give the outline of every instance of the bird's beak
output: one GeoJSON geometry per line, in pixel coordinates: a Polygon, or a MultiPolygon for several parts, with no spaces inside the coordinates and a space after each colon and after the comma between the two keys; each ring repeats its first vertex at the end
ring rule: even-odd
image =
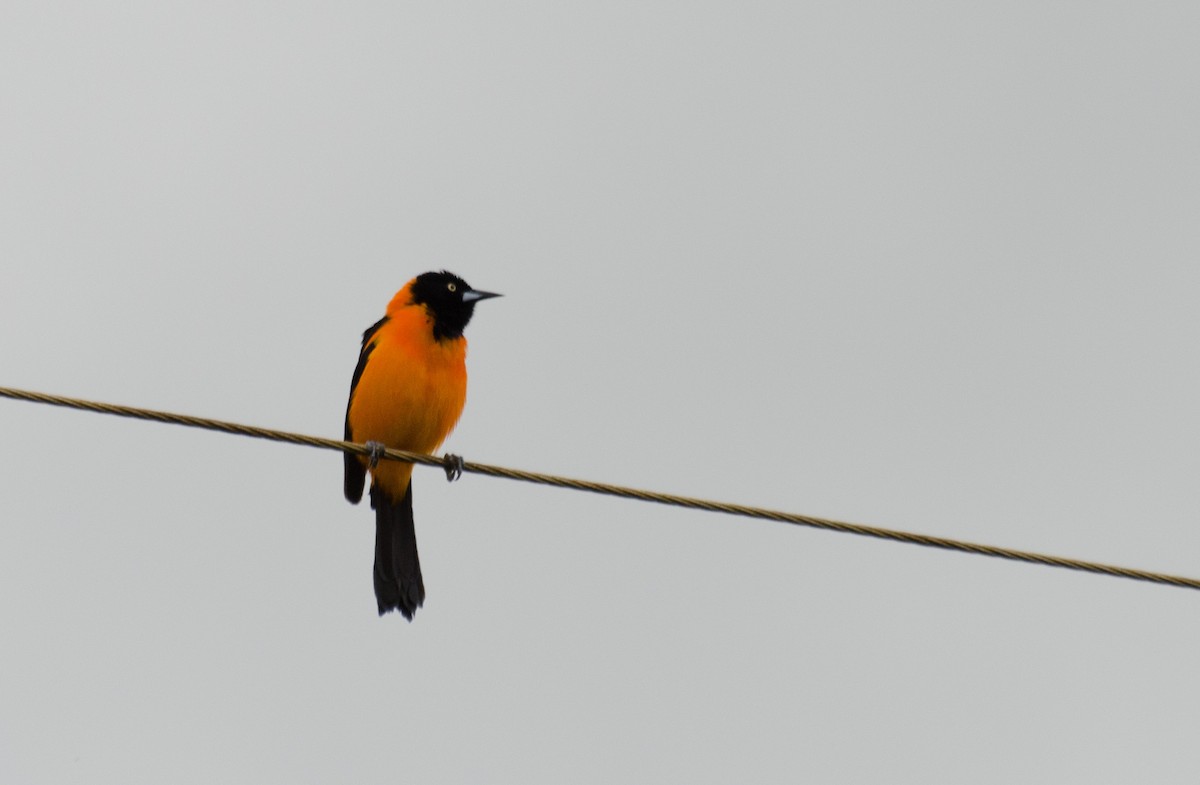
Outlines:
{"type": "Polygon", "coordinates": [[[462,298],[462,303],[473,303],[482,300],[502,296],[500,294],[474,290],[469,290],[463,293],[462,298]]]}

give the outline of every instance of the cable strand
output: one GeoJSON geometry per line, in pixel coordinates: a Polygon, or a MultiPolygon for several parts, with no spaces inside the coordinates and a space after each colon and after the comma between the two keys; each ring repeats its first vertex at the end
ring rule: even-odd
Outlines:
{"type": "Polygon", "coordinates": [[[155,421],[343,452],[440,467],[450,473],[450,465],[456,472],[477,474],[660,504],[778,522],[941,549],[1192,589],[1200,589],[1200,579],[1192,578],[933,536],[736,504],[726,503],[466,461],[456,456],[445,458],[388,448],[380,452],[362,444],[194,416],[66,397],[0,386],[1,397],[136,419],[155,421]]]}

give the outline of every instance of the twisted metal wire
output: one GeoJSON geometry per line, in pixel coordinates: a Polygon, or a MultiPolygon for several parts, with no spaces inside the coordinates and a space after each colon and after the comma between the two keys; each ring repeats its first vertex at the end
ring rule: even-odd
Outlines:
{"type": "Polygon", "coordinates": [[[472,473],[674,506],[779,522],[942,549],[1199,590],[1200,579],[1191,578],[1076,559],[846,522],[737,504],[732,504],[466,461],[455,455],[439,457],[389,448],[377,453],[368,445],[199,417],[0,387],[2,397],[125,417],[169,423],[331,450],[441,467],[452,480],[458,473],[472,473]]]}

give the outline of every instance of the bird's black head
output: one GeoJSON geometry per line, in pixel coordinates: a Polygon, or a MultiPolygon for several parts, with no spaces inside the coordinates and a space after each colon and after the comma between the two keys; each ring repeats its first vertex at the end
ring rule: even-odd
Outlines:
{"type": "Polygon", "coordinates": [[[473,314],[475,302],[500,295],[474,290],[461,278],[447,271],[423,273],[413,280],[410,288],[413,303],[424,305],[434,320],[433,333],[436,340],[451,339],[461,337],[466,326],[473,314]]]}

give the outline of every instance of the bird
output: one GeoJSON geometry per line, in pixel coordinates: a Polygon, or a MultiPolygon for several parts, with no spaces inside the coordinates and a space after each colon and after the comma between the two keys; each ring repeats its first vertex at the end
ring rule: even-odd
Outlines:
{"type": "Polygon", "coordinates": [[[395,609],[410,622],[426,596],[418,556],[412,506],[412,463],[378,459],[382,447],[429,454],[437,449],[456,425],[465,404],[467,377],[465,363],[467,341],[463,334],[478,302],[501,295],[471,288],[463,278],[444,270],[423,273],[408,281],[392,298],[383,317],[363,333],[361,350],[352,378],[345,419],[345,440],[369,445],[373,455],[344,454],[344,494],[353,505],[361,502],[367,473],[371,474],[370,499],[376,518],[374,588],[380,617],[395,609]]]}

